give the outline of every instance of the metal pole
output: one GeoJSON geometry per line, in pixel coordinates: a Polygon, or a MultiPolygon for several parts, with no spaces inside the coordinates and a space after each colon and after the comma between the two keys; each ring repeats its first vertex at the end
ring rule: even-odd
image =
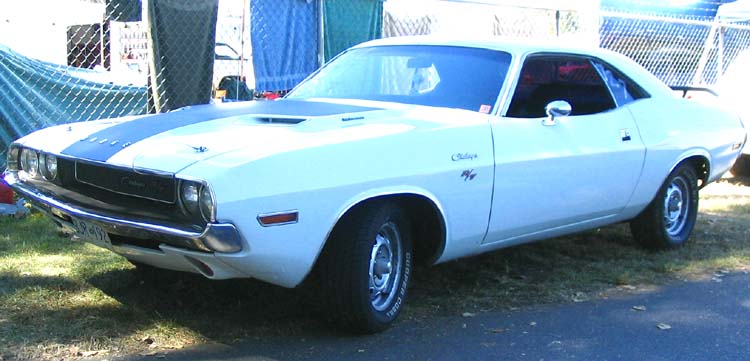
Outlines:
{"type": "Polygon", "coordinates": [[[242,15],[241,19],[242,19],[240,39],[241,46],[240,55],[240,76],[241,80],[246,81],[244,70],[244,65],[245,59],[244,55],[245,45],[245,25],[247,13],[249,12],[249,0],[244,0],[243,3],[242,15]]]}
{"type": "Polygon", "coordinates": [[[318,23],[319,27],[318,32],[318,63],[319,67],[323,65],[325,61],[324,33],[325,28],[324,27],[324,13],[323,6],[324,0],[317,0],[318,8],[318,23]]]}
{"type": "Polygon", "coordinates": [[[723,25],[719,28],[718,37],[718,54],[717,77],[717,83],[721,82],[723,76],[724,66],[723,67],[724,59],[724,46],[723,37],[724,29],[723,25]]]}
{"type": "Polygon", "coordinates": [[[105,46],[106,46],[105,41],[105,33],[104,28],[109,20],[109,14],[106,14],[106,9],[104,16],[99,28],[100,44],[100,65],[108,71],[112,69],[106,67],[105,62],[106,58],[105,51],[106,51],[105,46]]]}
{"type": "Polygon", "coordinates": [[[698,62],[698,66],[692,80],[692,85],[698,85],[703,83],[703,78],[702,76],[709,59],[710,50],[714,42],[714,38],[717,30],[721,25],[718,20],[714,20],[711,25],[708,35],[704,43],[704,47],[701,55],[698,62]]]}

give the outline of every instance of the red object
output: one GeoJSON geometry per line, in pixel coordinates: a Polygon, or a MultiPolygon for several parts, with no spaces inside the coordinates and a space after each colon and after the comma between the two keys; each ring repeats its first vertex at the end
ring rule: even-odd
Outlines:
{"type": "Polygon", "coordinates": [[[265,92],[263,95],[263,97],[267,100],[275,100],[281,97],[280,94],[272,92],[265,92]]]}
{"type": "Polygon", "coordinates": [[[13,197],[13,192],[11,188],[7,185],[4,180],[0,179],[0,203],[10,204],[14,204],[13,197]]]}

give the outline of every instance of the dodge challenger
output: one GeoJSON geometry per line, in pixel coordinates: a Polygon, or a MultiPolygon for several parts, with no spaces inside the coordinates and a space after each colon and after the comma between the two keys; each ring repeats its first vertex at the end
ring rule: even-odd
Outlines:
{"type": "Polygon", "coordinates": [[[696,222],[699,190],[731,168],[746,140],[739,116],[714,106],[681,99],[668,87],[629,58],[601,49],[505,40],[455,40],[433,37],[405,37],[371,41],[351,48],[318,70],[280,100],[193,106],[162,114],[63,124],[32,133],[10,144],[4,178],[13,189],[57,223],[83,239],[123,256],[136,265],[197,273],[211,279],[252,278],[290,288],[313,278],[340,325],[359,332],[378,332],[390,326],[403,308],[415,263],[432,264],[621,222],[629,222],[635,241],[650,249],[673,249],[687,242],[696,222]]]}

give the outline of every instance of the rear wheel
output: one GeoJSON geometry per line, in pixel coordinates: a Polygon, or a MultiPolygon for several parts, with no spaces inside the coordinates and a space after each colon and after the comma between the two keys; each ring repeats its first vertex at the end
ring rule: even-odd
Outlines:
{"type": "Polygon", "coordinates": [[[680,247],[688,240],[696,221],[698,206],[698,198],[697,176],[695,171],[690,165],[684,164],[673,171],[660,189],[655,198],[647,208],[636,218],[630,224],[631,231],[636,241],[644,247],[652,249],[667,249],[680,247]]]}
{"type": "Polygon", "coordinates": [[[330,316],[343,326],[354,331],[365,333],[372,333],[384,330],[397,318],[404,304],[411,270],[412,250],[410,226],[403,209],[393,202],[377,202],[357,209],[343,219],[333,232],[321,257],[320,272],[320,281],[330,305],[330,316]]]}

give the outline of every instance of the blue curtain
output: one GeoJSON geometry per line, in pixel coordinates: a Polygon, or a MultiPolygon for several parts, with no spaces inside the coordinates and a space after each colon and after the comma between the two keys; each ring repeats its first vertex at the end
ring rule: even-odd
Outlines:
{"type": "Polygon", "coordinates": [[[253,62],[255,74],[256,90],[263,91],[276,91],[289,90],[318,68],[318,15],[317,2],[312,0],[252,0],[250,3],[253,62]]]}

